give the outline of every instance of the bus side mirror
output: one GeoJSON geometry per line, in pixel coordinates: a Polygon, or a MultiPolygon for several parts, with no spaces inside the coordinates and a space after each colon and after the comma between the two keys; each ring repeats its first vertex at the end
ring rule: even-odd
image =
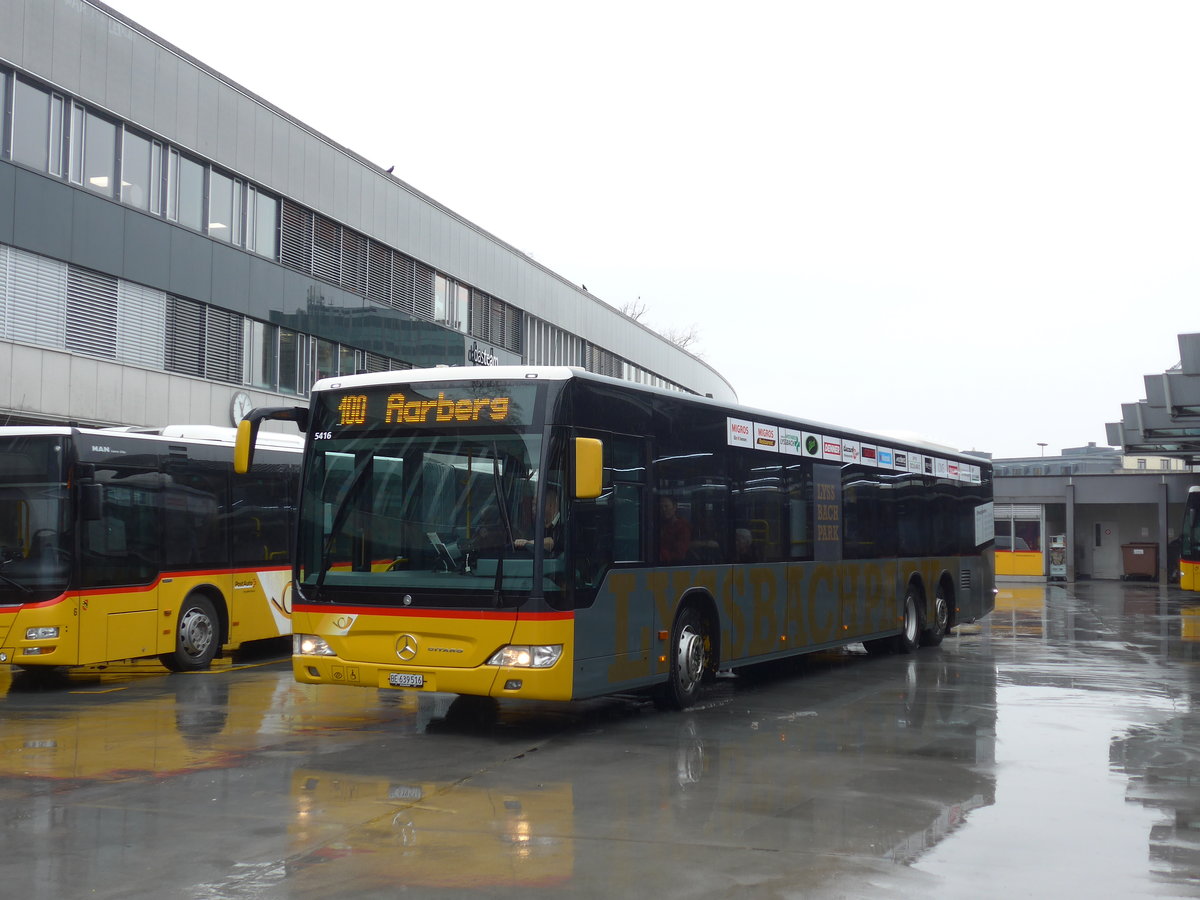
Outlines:
{"type": "Polygon", "coordinates": [[[260,424],[264,420],[294,421],[302,434],[307,433],[309,418],[309,410],[304,407],[267,407],[253,409],[238,423],[234,454],[234,471],[238,474],[247,474],[253,463],[254,449],[260,424]]]}
{"type": "Polygon", "coordinates": [[[593,499],[599,497],[602,491],[603,459],[603,444],[599,439],[579,437],[575,439],[575,498],[580,499],[593,499]]]}

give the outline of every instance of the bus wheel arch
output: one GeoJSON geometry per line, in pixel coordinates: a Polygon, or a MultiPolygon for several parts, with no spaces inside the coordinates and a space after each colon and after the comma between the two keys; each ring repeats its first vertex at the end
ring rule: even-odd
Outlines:
{"type": "Polygon", "coordinates": [[[920,634],[920,642],[922,646],[938,646],[954,624],[954,616],[955,600],[953,583],[948,572],[943,572],[939,579],[927,620],[920,634]]]}
{"type": "Polygon", "coordinates": [[[655,703],[659,708],[681,710],[691,706],[697,699],[703,685],[715,679],[719,657],[719,622],[715,602],[705,591],[686,594],[678,605],[668,637],[668,678],[654,693],[655,703]]]}
{"type": "Polygon", "coordinates": [[[174,627],[175,647],[173,651],[159,655],[160,662],[167,668],[174,672],[199,671],[209,668],[224,642],[227,626],[225,621],[223,600],[218,592],[201,587],[191,591],[180,605],[174,627]]]}

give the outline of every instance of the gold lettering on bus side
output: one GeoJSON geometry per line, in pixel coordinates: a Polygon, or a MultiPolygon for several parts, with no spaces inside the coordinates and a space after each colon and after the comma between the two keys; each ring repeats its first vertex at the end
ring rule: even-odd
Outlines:
{"type": "Polygon", "coordinates": [[[491,417],[493,421],[501,421],[507,418],[509,406],[509,398],[505,397],[496,397],[491,402],[491,417]]]}
{"type": "Polygon", "coordinates": [[[752,619],[754,626],[750,649],[751,654],[771,652],[778,649],[779,635],[779,625],[776,607],[777,589],[775,574],[771,569],[755,568],[749,571],[749,575],[752,610],[752,619]]]}
{"type": "Polygon", "coordinates": [[[832,565],[817,565],[812,570],[808,585],[808,620],[811,643],[823,643],[834,639],[838,623],[835,613],[837,608],[835,575],[832,565]],[[821,586],[825,586],[826,594],[834,600],[825,613],[821,615],[818,601],[821,586]]]}
{"type": "MultiPolygon", "coordinates": [[[[673,615],[672,602],[669,596],[670,573],[665,571],[652,571],[647,574],[646,579],[655,609],[655,627],[660,631],[669,630],[673,625],[672,617],[673,615]]],[[[667,671],[669,667],[669,641],[655,640],[652,647],[652,668],[654,672],[659,673],[667,671]],[[667,656],[666,662],[660,660],[659,656],[667,656]]]]}
{"type": "Polygon", "coordinates": [[[803,592],[805,568],[797,563],[786,567],[786,582],[787,600],[785,616],[786,630],[790,647],[795,648],[804,647],[812,641],[809,635],[803,592]]]}
{"type": "Polygon", "coordinates": [[[745,619],[742,606],[737,599],[744,595],[745,579],[745,568],[734,566],[725,580],[721,598],[721,605],[724,610],[722,626],[722,655],[728,659],[737,658],[746,654],[745,644],[747,637],[745,619]]]}
{"type": "Polygon", "coordinates": [[[463,422],[470,421],[472,417],[473,401],[469,399],[461,399],[455,404],[454,415],[456,421],[463,422]]]}
{"type": "Polygon", "coordinates": [[[614,658],[608,669],[609,683],[618,683],[648,675],[650,670],[648,657],[644,653],[639,657],[633,654],[651,644],[649,629],[642,628],[638,640],[631,634],[632,596],[636,587],[636,578],[633,573],[618,572],[609,574],[607,582],[613,596],[614,608],[614,658]],[[636,643],[637,647],[631,647],[631,643],[636,643]]]}
{"type": "Polygon", "coordinates": [[[842,614],[842,636],[860,633],[862,624],[859,620],[859,616],[862,604],[859,583],[861,573],[860,564],[856,563],[843,563],[838,566],[838,593],[842,614]]]}

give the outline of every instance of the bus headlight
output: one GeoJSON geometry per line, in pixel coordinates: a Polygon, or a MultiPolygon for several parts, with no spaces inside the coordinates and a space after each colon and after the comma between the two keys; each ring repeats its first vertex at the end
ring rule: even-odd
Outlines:
{"type": "Polygon", "coordinates": [[[336,656],[335,652],[322,637],[314,635],[297,633],[293,635],[293,655],[336,656]]]}
{"type": "Polygon", "coordinates": [[[25,640],[36,640],[57,639],[59,636],[59,626],[41,626],[27,628],[25,635],[25,640]]]}
{"type": "Polygon", "coordinates": [[[488,665],[509,667],[546,668],[553,666],[559,659],[562,653],[562,645],[509,645],[498,650],[488,661],[488,665]]]}

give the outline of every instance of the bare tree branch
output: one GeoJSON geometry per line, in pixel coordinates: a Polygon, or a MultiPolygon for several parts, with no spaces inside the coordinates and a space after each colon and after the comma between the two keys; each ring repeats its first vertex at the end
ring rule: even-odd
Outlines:
{"type": "Polygon", "coordinates": [[[649,309],[639,296],[636,300],[627,301],[620,307],[620,311],[627,316],[635,321],[640,321],[649,309]]]}

